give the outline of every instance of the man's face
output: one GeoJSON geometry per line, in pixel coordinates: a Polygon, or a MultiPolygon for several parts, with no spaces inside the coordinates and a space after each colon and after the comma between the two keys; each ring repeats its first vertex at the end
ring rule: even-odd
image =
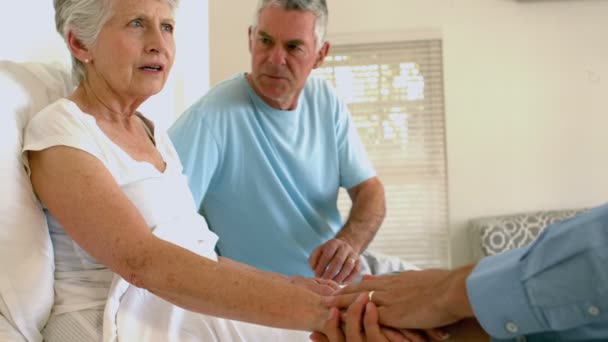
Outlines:
{"type": "Polygon", "coordinates": [[[262,10],[259,17],[257,28],[249,31],[249,46],[252,57],[252,72],[248,76],[248,80],[258,95],[267,103],[274,108],[286,110],[296,108],[300,93],[311,71],[321,65],[329,47],[326,42],[318,52],[315,45],[314,27],[316,18],[312,12],[291,10],[287,11],[275,6],[271,6],[262,10]]]}

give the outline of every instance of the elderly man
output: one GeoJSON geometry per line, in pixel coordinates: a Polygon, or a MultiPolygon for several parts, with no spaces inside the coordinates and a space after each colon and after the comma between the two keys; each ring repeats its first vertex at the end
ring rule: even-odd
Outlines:
{"type": "Polygon", "coordinates": [[[251,72],[240,74],[216,86],[185,112],[169,131],[181,159],[197,204],[212,228],[221,238],[217,248],[220,254],[259,268],[289,275],[315,276],[342,282],[350,282],[360,274],[360,256],[376,233],[385,215],[384,191],[367,156],[345,105],[325,82],[310,76],[311,71],[321,65],[330,47],[325,40],[328,12],[325,0],[260,0],[253,25],[249,29],[249,49],[251,53],[251,72]],[[336,205],[339,187],[346,188],[353,203],[348,219],[344,224],[336,205]]]}

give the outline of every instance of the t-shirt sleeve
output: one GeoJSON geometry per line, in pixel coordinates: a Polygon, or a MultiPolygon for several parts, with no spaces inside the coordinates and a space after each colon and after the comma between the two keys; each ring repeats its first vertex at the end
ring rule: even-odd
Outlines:
{"type": "Polygon", "coordinates": [[[377,175],[365,149],[352,118],[351,114],[344,102],[336,98],[335,112],[336,122],[336,133],[340,173],[340,185],[346,189],[350,189],[368,179],[377,175]]]}
{"type": "Polygon", "coordinates": [[[29,174],[29,165],[27,155],[27,151],[40,151],[57,146],[65,146],[75,148],[86,152],[103,161],[104,159],[102,152],[83,124],[82,119],[72,113],[70,113],[60,106],[55,103],[44,109],[33,117],[27,125],[24,131],[24,139],[22,151],[22,159],[29,174]]]}
{"type": "Polygon", "coordinates": [[[188,177],[188,183],[194,198],[196,205],[200,208],[212,180],[215,177],[220,166],[221,160],[220,146],[209,128],[205,124],[201,116],[204,109],[197,103],[185,112],[182,115],[172,126],[168,132],[170,138],[182,164],[183,172],[188,177]]]}

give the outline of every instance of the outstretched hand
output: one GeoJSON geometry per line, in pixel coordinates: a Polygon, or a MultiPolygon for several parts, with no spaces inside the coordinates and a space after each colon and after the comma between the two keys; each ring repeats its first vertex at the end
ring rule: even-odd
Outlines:
{"type": "Polygon", "coordinates": [[[351,245],[345,241],[338,238],[333,238],[315,249],[312,253],[308,260],[312,270],[315,272],[315,276],[325,279],[330,279],[340,283],[350,283],[360,274],[361,270],[359,255],[351,245]]]}
{"type": "Polygon", "coordinates": [[[397,328],[420,329],[429,329],[442,327],[458,321],[464,318],[472,316],[472,310],[467,298],[465,281],[471,269],[466,268],[455,271],[439,270],[409,271],[394,275],[374,276],[366,276],[361,282],[344,287],[333,296],[326,299],[326,306],[346,309],[356,301],[361,292],[373,291],[372,301],[378,308],[380,324],[397,328]]]}
{"type": "Polygon", "coordinates": [[[313,292],[323,296],[328,296],[333,294],[341,288],[335,281],[319,278],[308,278],[300,276],[293,276],[289,277],[290,284],[291,283],[297,286],[303,287],[313,292]]]}
{"type": "Polygon", "coordinates": [[[399,330],[381,326],[378,322],[378,312],[377,308],[373,303],[369,301],[367,294],[364,293],[359,295],[353,304],[340,316],[336,308],[332,308],[323,333],[315,332],[310,336],[311,340],[315,342],[365,342],[369,341],[378,342],[425,342],[430,340],[422,332],[410,330],[399,330]]]}

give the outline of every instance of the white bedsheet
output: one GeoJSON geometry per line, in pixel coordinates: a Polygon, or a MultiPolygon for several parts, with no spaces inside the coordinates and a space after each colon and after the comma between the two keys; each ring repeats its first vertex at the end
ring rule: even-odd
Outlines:
{"type": "MultiPolygon", "coordinates": [[[[104,312],[103,327],[103,342],[129,341],[146,342],[243,341],[251,342],[262,341],[309,341],[309,332],[279,329],[209,316],[191,312],[178,307],[145,290],[131,285],[119,276],[115,276],[110,289],[104,312]]],[[[163,239],[172,242],[210,259],[217,260],[214,252],[210,256],[208,250],[195,242],[206,237],[201,230],[182,231],[186,227],[193,227],[191,225],[172,222],[166,225],[160,224],[153,230],[154,234],[163,239]],[[174,227],[181,227],[178,231],[174,227]]]]}

